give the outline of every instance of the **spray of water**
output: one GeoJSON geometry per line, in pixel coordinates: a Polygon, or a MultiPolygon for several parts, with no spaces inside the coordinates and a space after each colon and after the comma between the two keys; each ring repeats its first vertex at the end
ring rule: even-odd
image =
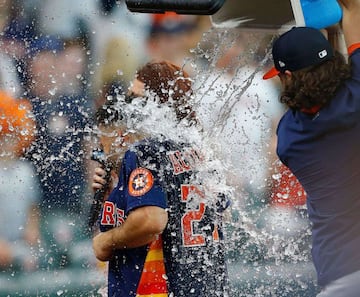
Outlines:
{"type": "Polygon", "coordinates": [[[271,46],[274,36],[258,32],[249,32],[233,29],[212,28],[203,38],[196,48],[192,50],[195,58],[191,65],[196,65],[195,86],[196,95],[194,103],[206,128],[202,140],[218,161],[217,166],[227,181],[227,189],[229,189],[229,181],[234,179],[230,174],[235,173],[235,182],[230,181],[230,190],[233,199],[232,212],[236,214],[236,218],[230,218],[229,226],[232,231],[228,246],[230,250],[246,254],[255,245],[265,259],[274,259],[276,263],[286,260],[297,262],[309,260],[308,240],[310,233],[304,212],[296,215],[285,208],[275,214],[270,206],[261,201],[264,207],[249,209],[247,201],[251,200],[248,188],[250,184],[255,190],[264,191],[272,182],[272,176],[259,174],[262,170],[271,171],[275,165],[269,156],[276,153],[271,145],[271,125],[276,124],[283,111],[278,100],[279,85],[270,86],[260,80],[270,62],[271,46]],[[254,134],[253,130],[261,130],[261,135],[254,134]],[[223,64],[224,56],[228,59],[227,64],[223,64]],[[248,186],[242,182],[247,180],[248,186]],[[249,175],[252,179],[248,180],[249,175]]]}

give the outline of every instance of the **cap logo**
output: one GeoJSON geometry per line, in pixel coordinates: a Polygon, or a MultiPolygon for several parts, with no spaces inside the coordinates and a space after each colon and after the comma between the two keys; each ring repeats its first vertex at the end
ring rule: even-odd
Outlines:
{"type": "Polygon", "coordinates": [[[328,54],[326,49],[323,50],[318,53],[318,54],[321,59],[325,58],[328,54]]]}
{"type": "Polygon", "coordinates": [[[278,62],[280,67],[282,68],[286,66],[285,63],[279,60],[279,62],[278,62]]]}

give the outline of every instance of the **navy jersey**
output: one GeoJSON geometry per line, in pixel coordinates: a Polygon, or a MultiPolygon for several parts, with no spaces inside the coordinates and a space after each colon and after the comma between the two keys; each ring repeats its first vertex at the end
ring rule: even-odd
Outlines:
{"type": "MultiPolygon", "coordinates": [[[[137,144],[125,153],[119,175],[119,182],[104,205],[100,219],[100,225],[101,231],[105,231],[123,222],[130,211],[138,207],[147,206],[158,206],[168,210],[169,218],[167,226],[162,235],[163,243],[163,248],[169,295],[176,297],[181,296],[223,296],[227,283],[227,277],[224,259],[224,250],[221,229],[221,213],[226,206],[225,198],[221,195],[214,193],[213,197],[207,197],[206,192],[196,181],[196,167],[203,161],[201,155],[195,150],[185,146],[181,146],[169,141],[161,142],[153,140],[146,140],[137,144]]],[[[135,296],[148,248],[144,246],[139,248],[118,250],[114,258],[109,263],[109,296],[135,296]]]]}
{"type": "Polygon", "coordinates": [[[337,92],[334,98],[315,115],[306,114],[298,111],[288,110],[281,120],[278,127],[278,154],[282,162],[288,166],[303,186],[307,194],[307,205],[309,216],[313,226],[312,235],[313,239],[312,250],[313,259],[317,272],[319,285],[324,286],[334,280],[351,273],[360,270],[360,218],[360,86],[360,48],[351,55],[352,75],[337,92]]]}
{"type": "Polygon", "coordinates": [[[30,152],[29,157],[34,164],[40,179],[43,195],[42,205],[44,210],[67,209],[70,211],[78,212],[81,205],[81,201],[86,185],[85,180],[85,153],[83,145],[85,134],[85,126],[89,125],[88,116],[84,109],[84,96],[61,96],[51,100],[35,98],[31,98],[34,113],[38,129],[35,143],[30,152]]]}

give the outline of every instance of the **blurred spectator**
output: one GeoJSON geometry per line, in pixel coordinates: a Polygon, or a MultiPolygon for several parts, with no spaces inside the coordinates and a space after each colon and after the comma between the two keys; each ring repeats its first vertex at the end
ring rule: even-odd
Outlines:
{"type": "Polygon", "coordinates": [[[163,14],[153,14],[150,35],[147,42],[147,51],[150,60],[159,60],[163,59],[171,61],[178,65],[182,66],[191,74],[195,72],[189,62],[193,55],[190,50],[196,46],[200,39],[203,32],[210,28],[209,18],[207,17],[190,15],[181,15],[171,12],[167,12],[163,14]]]}
{"type": "Polygon", "coordinates": [[[70,96],[79,96],[81,99],[80,106],[88,107],[90,108],[87,95],[86,80],[87,79],[86,74],[88,59],[86,52],[87,46],[87,39],[77,38],[64,40],[64,50],[59,52],[57,56],[57,61],[56,65],[57,69],[55,78],[56,82],[57,93],[70,96]]]}
{"type": "Polygon", "coordinates": [[[146,42],[149,35],[149,30],[151,22],[150,15],[141,13],[133,13],[128,10],[124,1],[116,1],[116,4],[110,9],[106,9],[103,3],[107,1],[97,1],[95,17],[93,12],[91,19],[90,26],[93,53],[92,66],[94,70],[94,74],[92,79],[94,92],[101,90],[109,83],[110,75],[116,78],[115,81],[120,81],[124,82],[126,89],[133,76],[137,68],[147,59],[146,42]],[[112,63],[112,69],[109,68],[112,63]]]}
{"type": "Polygon", "coordinates": [[[1,206],[0,215],[0,269],[20,269],[25,271],[29,271],[38,268],[39,254],[40,234],[38,204],[40,196],[40,191],[38,181],[32,164],[22,157],[25,151],[28,147],[33,139],[35,130],[35,123],[30,114],[31,110],[29,102],[25,100],[18,100],[14,99],[1,90],[0,95],[0,199],[1,206]]]}
{"type": "Polygon", "coordinates": [[[109,40],[104,59],[104,61],[99,69],[100,74],[99,87],[99,93],[95,100],[95,108],[96,110],[106,102],[106,97],[112,94],[114,95],[124,93],[125,93],[129,86],[129,84],[135,74],[135,70],[138,62],[136,57],[127,53],[127,49],[129,45],[128,41],[126,39],[118,38],[114,38],[109,40]]]}
{"type": "Polygon", "coordinates": [[[69,260],[68,251],[75,232],[79,229],[78,223],[83,216],[84,197],[87,193],[87,180],[85,176],[88,164],[85,160],[84,133],[88,118],[94,109],[94,99],[100,95],[105,97],[119,87],[118,81],[124,80],[123,88],[127,88],[127,75],[132,78],[137,67],[145,58],[145,43],[149,28],[149,15],[129,13],[124,2],[119,2],[110,9],[98,0],[73,1],[31,0],[16,0],[16,12],[6,34],[14,41],[23,40],[28,47],[20,59],[26,94],[32,102],[39,132],[36,141],[28,155],[29,159],[33,162],[40,177],[43,196],[41,203],[41,211],[43,215],[42,231],[48,238],[48,264],[53,267],[65,266],[69,260]],[[106,66],[102,67],[104,61],[106,66]]]}
{"type": "Polygon", "coordinates": [[[85,161],[86,153],[84,145],[85,137],[85,130],[88,124],[88,113],[86,107],[87,96],[82,86],[82,81],[86,60],[86,54],[81,44],[76,41],[71,42],[48,36],[36,39],[32,45],[31,52],[32,56],[28,61],[27,67],[28,83],[28,94],[33,106],[38,132],[35,142],[30,151],[29,156],[35,166],[41,182],[41,187],[43,195],[41,203],[41,211],[43,215],[43,231],[47,236],[49,256],[48,263],[55,266],[62,266],[67,264],[69,260],[66,254],[73,239],[77,236],[76,231],[80,229],[83,216],[84,198],[86,186],[85,173],[85,161]]]}
{"type": "MultiPolygon", "coordinates": [[[[141,13],[133,13],[128,10],[124,1],[117,1],[115,6],[109,11],[103,8],[100,1],[92,0],[97,4],[94,17],[94,12],[90,15],[91,19],[90,25],[90,31],[92,35],[94,58],[93,62],[95,66],[95,69],[103,63],[107,50],[111,41],[118,38],[124,40],[128,43],[128,46],[122,48],[123,53],[118,53],[125,56],[136,57],[137,64],[132,66],[136,68],[146,60],[146,40],[149,34],[150,20],[151,22],[150,15],[141,13]]],[[[126,65],[127,60],[123,61],[124,66],[130,67],[126,65]]],[[[132,70],[134,74],[136,70],[132,70]]],[[[129,76],[127,79],[132,79],[129,76]]]]}
{"type": "MultiPolygon", "coordinates": [[[[111,55],[116,59],[117,74],[123,73],[123,80],[127,81],[134,74],[136,69],[146,58],[146,40],[149,33],[150,23],[150,19],[149,15],[132,13],[128,10],[124,1],[117,1],[111,5],[108,1],[100,0],[84,0],[80,1],[64,0],[60,1],[52,0],[30,0],[37,9],[37,23],[38,31],[43,34],[56,36],[67,39],[73,39],[80,36],[82,37],[86,36],[89,42],[89,83],[96,99],[98,95],[98,91],[102,89],[102,75],[101,71],[102,65],[107,57],[108,51],[112,46],[119,47],[119,39],[122,45],[118,52],[113,51],[111,55]],[[129,61],[135,58],[132,57],[136,57],[136,65],[129,61]]],[[[32,9],[28,3],[23,3],[28,9],[32,9]]]]}
{"type": "Polygon", "coordinates": [[[16,5],[18,1],[2,0],[0,4],[0,32],[2,32],[0,39],[0,88],[16,98],[22,96],[23,90],[21,83],[21,70],[20,61],[23,57],[25,53],[26,37],[26,31],[24,30],[21,35],[14,32],[18,32],[17,28],[20,27],[20,20],[18,12],[19,7],[16,5]]]}

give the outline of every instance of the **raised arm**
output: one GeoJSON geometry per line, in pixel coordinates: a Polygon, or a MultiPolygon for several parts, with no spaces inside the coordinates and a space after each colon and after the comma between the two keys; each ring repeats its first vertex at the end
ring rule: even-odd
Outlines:
{"type": "MultiPolygon", "coordinates": [[[[360,43],[360,0],[337,0],[342,8],[343,12],[343,17],[341,23],[347,48],[356,44],[360,43]]],[[[360,45],[356,46],[359,47],[360,45]]]]}

